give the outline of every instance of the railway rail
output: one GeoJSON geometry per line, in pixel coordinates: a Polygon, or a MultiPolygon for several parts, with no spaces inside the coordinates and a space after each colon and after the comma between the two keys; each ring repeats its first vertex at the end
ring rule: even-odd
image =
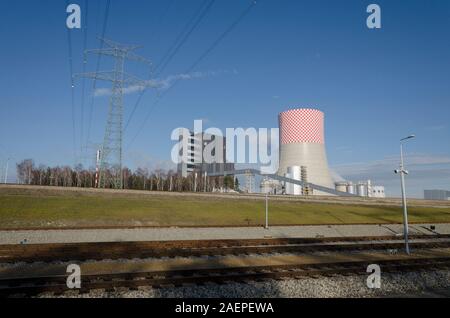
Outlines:
{"type": "MultiPolygon", "coordinates": [[[[376,237],[306,238],[280,238],[272,239],[192,241],[82,243],[22,245],[0,245],[0,263],[77,261],[81,263],[88,260],[87,264],[95,264],[95,268],[82,274],[82,287],[78,292],[83,293],[95,290],[113,291],[119,288],[136,289],[142,286],[149,286],[153,288],[192,285],[200,285],[208,283],[223,284],[230,282],[248,283],[273,279],[277,280],[340,275],[367,274],[366,269],[369,264],[375,263],[381,266],[383,272],[391,272],[442,269],[448,270],[450,266],[450,235],[411,236],[411,247],[418,254],[408,257],[402,253],[403,243],[401,239],[392,236],[376,237]],[[219,262],[220,266],[211,265],[210,260],[206,260],[191,262],[189,266],[180,265],[178,259],[170,260],[176,257],[193,260],[200,255],[225,256],[225,259],[236,258],[243,261],[247,255],[260,254],[258,259],[250,258],[253,262],[219,262]],[[127,259],[133,264],[133,258],[140,258],[150,266],[139,265],[137,270],[126,261],[126,267],[110,266],[114,259],[127,259]],[[163,267],[153,266],[155,262],[164,263],[163,267]],[[110,260],[105,263],[95,260],[110,260]],[[161,258],[156,261],[148,258],[161,258]],[[391,250],[398,250],[391,255],[391,250]]],[[[44,271],[35,270],[34,265],[22,272],[22,266],[0,269],[0,297],[20,295],[30,296],[48,292],[58,295],[69,291],[66,283],[67,275],[62,264],[57,270],[51,270],[50,264],[40,263],[39,267],[44,271]]]]}
{"type": "MultiPolygon", "coordinates": [[[[40,244],[6,245],[0,245],[0,263],[28,262],[73,261],[112,259],[118,259],[175,257],[191,257],[225,255],[256,254],[285,253],[298,253],[324,251],[380,250],[388,250],[403,249],[403,243],[401,239],[390,236],[372,237],[361,237],[317,238],[276,238],[240,240],[168,241],[134,242],[76,243],[40,244]]],[[[411,236],[411,248],[437,248],[450,247],[450,235],[422,235],[418,236],[411,236]]]]}
{"type": "MultiPolygon", "coordinates": [[[[198,269],[167,271],[83,275],[82,289],[76,290],[80,293],[85,293],[94,290],[114,291],[118,288],[137,289],[142,286],[148,286],[154,288],[177,287],[195,284],[200,285],[208,283],[223,284],[231,282],[247,283],[252,282],[258,282],[271,279],[279,280],[290,279],[300,279],[306,277],[311,277],[341,275],[366,274],[365,270],[371,261],[344,262],[285,265],[271,266],[244,267],[209,269],[204,269],[200,271],[198,269]]],[[[25,295],[29,296],[47,292],[59,295],[68,291],[65,275],[48,276],[21,278],[0,279],[0,297],[21,296],[25,295]]],[[[444,258],[376,261],[382,268],[383,272],[392,272],[433,269],[450,269],[450,257],[444,258]]]]}

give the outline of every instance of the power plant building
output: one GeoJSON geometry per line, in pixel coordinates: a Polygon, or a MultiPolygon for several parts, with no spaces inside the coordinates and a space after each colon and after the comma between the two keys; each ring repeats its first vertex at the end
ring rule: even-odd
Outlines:
{"type": "MultiPolygon", "coordinates": [[[[217,173],[222,174],[226,171],[234,171],[234,163],[226,163],[226,138],[222,136],[205,134],[206,133],[200,133],[194,134],[194,132],[190,132],[188,143],[188,149],[183,149],[183,151],[187,151],[187,162],[182,162],[178,164],[177,169],[178,174],[185,177],[195,172],[202,174],[210,174],[217,173]],[[216,142],[218,138],[223,139],[218,144],[223,144],[223,150],[218,159],[217,162],[205,163],[203,159],[203,155],[205,148],[211,143],[216,142]]],[[[180,137],[181,142],[182,137],[180,137]]]]}
{"type": "MultiPolygon", "coordinates": [[[[301,167],[297,166],[287,167],[287,172],[285,175],[286,178],[297,180],[301,180],[301,167]]],[[[299,185],[290,183],[286,183],[285,188],[285,193],[289,195],[301,195],[302,193],[302,187],[299,185]]]]}
{"type": "MultiPolygon", "coordinates": [[[[386,196],[384,186],[373,186],[370,181],[354,183],[350,181],[335,182],[332,177],[328,165],[325,142],[324,125],[324,114],[321,110],[306,108],[287,110],[279,114],[280,141],[279,166],[278,175],[290,179],[302,181],[306,186],[301,186],[287,182],[284,183],[284,189],[283,193],[290,195],[331,195],[317,190],[311,190],[308,184],[314,184],[341,192],[363,197],[374,197],[383,198],[386,196]]],[[[267,190],[267,183],[265,187],[267,190]]]]}
{"type": "Polygon", "coordinates": [[[274,195],[278,194],[282,194],[282,187],[280,183],[280,182],[277,181],[269,178],[265,178],[261,181],[260,186],[260,192],[264,194],[270,194],[274,195]]]}
{"type": "Polygon", "coordinates": [[[335,183],[335,188],[337,191],[344,192],[356,195],[361,197],[380,198],[386,198],[385,188],[384,186],[372,185],[371,179],[364,182],[353,183],[352,181],[343,181],[335,183]]]}
{"type": "MultiPolygon", "coordinates": [[[[302,167],[308,175],[308,180],[310,183],[333,189],[334,189],[334,183],[329,171],[325,147],[324,128],[324,113],[315,109],[292,109],[279,114],[280,142],[280,159],[278,175],[285,176],[292,174],[294,167],[302,167]]],[[[287,184],[286,189],[293,194],[299,191],[295,187],[291,189],[291,185],[287,184]]],[[[318,195],[326,194],[318,191],[311,194],[318,195]]]]}
{"type": "Polygon", "coordinates": [[[450,200],[450,191],[444,190],[424,190],[424,199],[427,200],[436,200],[445,201],[450,200]]]}
{"type": "Polygon", "coordinates": [[[371,191],[368,196],[370,197],[377,198],[384,198],[386,197],[385,188],[384,186],[372,186],[371,191]]]}

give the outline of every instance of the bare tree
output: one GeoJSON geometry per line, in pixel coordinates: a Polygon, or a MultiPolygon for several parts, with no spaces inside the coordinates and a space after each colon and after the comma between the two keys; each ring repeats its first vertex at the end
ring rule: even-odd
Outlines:
{"type": "MultiPolygon", "coordinates": [[[[226,187],[232,190],[235,186],[233,178],[213,177],[206,177],[196,170],[197,178],[192,174],[184,177],[172,170],[166,171],[162,169],[158,169],[151,171],[147,168],[137,168],[134,172],[126,167],[122,169],[123,184],[125,189],[134,189],[156,191],[176,191],[180,192],[187,191],[215,191],[226,187]]],[[[48,167],[41,164],[36,168],[33,159],[25,159],[16,166],[17,170],[18,182],[22,184],[39,185],[43,186],[84,187],[89,188],[95,186],[95,168],[86,169],[81,165],[77,165],[73,168],[69,166],[62,166],[48,167]]],[[[103,176],[108,180],[112,180],[112,177],[115,172],[111,169],[105,169],[103,176]]],[[[111,188],[113,184],[108,184],[106,188],[111,188]]]]}
{"type": "Polygon", "coordinates": [[[31,184],[32,178],[32,174],[34,167],[34,161],[31,159],[26,159],[16,165],[17,175],[18,180],[20,184],[31,184]]]}

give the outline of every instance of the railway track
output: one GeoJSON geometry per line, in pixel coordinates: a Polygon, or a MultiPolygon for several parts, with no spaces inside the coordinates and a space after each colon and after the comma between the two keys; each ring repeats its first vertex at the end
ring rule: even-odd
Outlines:
{"type": "MultiPolygon", "coordinates": [[[[164,271],[83,275],[81,289],[76,290],[80,293],[84,293],[94,290],[114,291],[118,288],[125,288],[134,290],[142,286],[148,286],[153,288],[178,287],[195,284],[200,285],[209,283],[222,284],[233,282],[245,283],[256,282],[272,279],[272,280],[299,279],[306,277],[312,277],[340,275],[366,274],[366,268],[372,262],[368,261],[341,262],[314,264],[305,264],[225,268],[197,270],[199,269],[164,271]]],[[[37,295],[44,292],[59,295],[68,291],[66,283],[66,276],[62,275],[47,276],[0,279],[0,297],[23,296],[37,295]]],[[[450,269],[450,257],[443,258],[376,261],[384,273],[388,272],[411,271],[437,269],[450,269]]]]}
{"type": "MultiPolygon", "coordinates": [[[[170,286],[199,285],[208,283],[223,284],[230,282],[252,282],[273,279],[277,280],[338,275],[366,274],[367,265],[374,263],[380,265],[383,272],[391,272],[442,269],[450,269],[450,235],[436,235],[432,236],[412,236],[410,246],[418,253],[410,258],[403,254],[403,243],[401,239],[390,236],[380,237],[313,238],[288,238],[245,240],[139,242],[85,243],[24,245],[0,245],[0,263],[73,261],[79,263],[95,265],[83,269],[81,293],[97,290],[113,291],[117,288],[137,289],[142,286],[157,288],[170,286]],[[204,255],[225,257],[215,262],[208,259],[195,258],[204,255]],[[135,262],[134,258],[138,258],[145,262],[145,266],[130,266],[135,262]],[[190,260],[187,266],[175,256],[190,260]],[[116,259],[128,259],[124,268],[123,261],[112,261],[116,259]],[[109,260],[105,262],[96,262],[96,260],[109,260]],[[257,254],[257,258],[247,256],[257,254]],[[239,262],[229,261],[234,258],[239,262]],[[149,258],[160,258],[155,261],[149,258]]],[[[53,264],[39,263],[38,269],[27,264],[0,269],[0,297],[7,297],[17,295],[35,295],[45,292],[60,294],[67,292],[65,265],[60,265],[52,268],[53,264]]]]}
{"type": "MultiPolygon", "coordinates": [[[[226,255],[257,254],[284,253],[302,253],[324,251],[392,250],[403,249],[403,242],[399,239],[391,236],[375,237],[362,237],[318,238],[290,238],[235,240],[177,241],[126,242],[88,243],[46,244],[14,245],[0,245],[0,263],[28,262],[75,261],[112,259],[155,258],[168,257],[192,257],[226,255]]],[[[450,235],[435,235],[431,236],[411,236],[411,248],[441,248],[450,247],[450,235]]]]}

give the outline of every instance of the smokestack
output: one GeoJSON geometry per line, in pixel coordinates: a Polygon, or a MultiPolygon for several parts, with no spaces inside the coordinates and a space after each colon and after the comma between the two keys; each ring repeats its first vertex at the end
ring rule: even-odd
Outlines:
{"type": "MultiPolygon", "coordinates": [[[[315,109],[294,109],[283,112],[279,114],[280,141],[280,163],[278,175],[283,176],[287,173],[288,167],[297,166],[301,166],[306,167],[308,174],[308,182],[330,188],[334,190],[334,184],[328,166],[325,148],[324,131],[324,113],[315,109]]],[[[316,191],[312,194],[321,195],[326,194],[316,191]]]]}

